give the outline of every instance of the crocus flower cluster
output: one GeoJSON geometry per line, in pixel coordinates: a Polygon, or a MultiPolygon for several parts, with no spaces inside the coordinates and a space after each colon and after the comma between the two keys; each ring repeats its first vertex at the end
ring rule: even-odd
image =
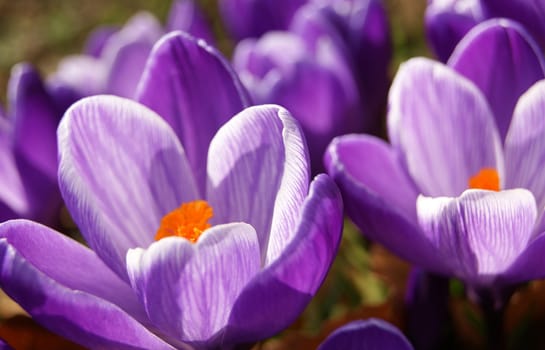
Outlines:
{"type": "MultiPolygon", "coordinates": [[[[192,0],[175,0],[165,27],[148,13],[137,14],[122,28],[101,27],[90,36],[83,54],[66,58],[46,81],[27,63],[13,68],[6,110],[0,109],[0,225],[0,287],[38,323],[61,336],[91,349],[245,349],[293,325],[322,285],[339,249],[345,212],[364,234],[414,265],[406,295],[405,328],[416,348],[433,347],[441,335],[422,335],[416,327],[433,323],[425,332],[439,333],[448,314],[449,277],[460,279],[479,303],[489,333],[501,332],[503,304],[495,303],[521,283],[545,277],[545,178],[542,173],[545,157],[545,31],[542,4],[525,0],[428,0],[426,22],[429,38],[442,62],[418,56],[400,65],[389,91],[390,36],[384,5],[381,0],[219,0],[220,13],[237,42],[231,63],[216,49],[203,15],[192,0]],[[57,231],[58,211],[63,202],[86,243],[82,244],[57,231]],[[376,132],[387,100],[387,140],[359,132],[376,132]],[[423,323],[410,312],[429,318],[423,323]]],[[[402,332],[384,320],[374,319],[350,322],[330,334],[317,349],[414,349],[402,332]]]]}
{"type": "Polygon", "coordinates": [[[476,287],[511,284],[545,276],[542,261],[543,237],[544,180],[539,174],[542,164],[543,145],[541,112],[545,106],[545,82],[532,83],[543,78],[543,60],[535,45],[521,27],[505,19],[478,26],[457,49],[448,66],[423,58],[412,59],[401,66],[390,90],[388,124],[390,144],[376,138],[364,135],[350,135],[337,138],[330,147],[326,160],[329,171],[341,187],[349,215],[365,233],[408,260],[431,271],[457,277],[476,287]],[[481,64],[475,62],[475,57],[496,57],[481,64]],[[505,84],[490,83],[496,79],[506,79],[505,84]]]}
{"type": "Polygon", "coordinates": [[[314,172],[322,170],[322,156],[328,143],[336,136],[352,132],[375,131],[378,123],[378,115],[386,96],[387,82],[387,68],[390,56],[390,45],[387,21],[381,1],[345,0],[339,1],[310,2],[297,10],[287,30],[268,32],[258,39],[247,39],[239,43],[235,50],[233,64],[256,103],[277,103],[288,108],[301,123],[309,144],[314,172]]]}
{"type": "Polygon", "coordinates": [[[530,32],[541,47],[545,49],[545,5],[542,1],[522,0],[429,0],[425,16],[426,28],[429,41],[438,58],[443,61],[447,60],[457,44],[472,27],[488,19],[502,17],[509,18],[522,24],[530,32]]]}

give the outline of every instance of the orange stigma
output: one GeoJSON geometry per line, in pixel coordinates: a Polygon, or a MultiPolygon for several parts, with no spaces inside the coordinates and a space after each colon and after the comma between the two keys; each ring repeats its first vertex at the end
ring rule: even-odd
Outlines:
{"type": "Polygon", "coordinates": [[[500,181],[498,173],[494,168],[483,168],[475,175],[469,179],[468,183],[468,187],[472,189],[482,189],[496,191],[500,191],[500,181]]]}
{"type": "Polygon", "coordinates": [[[213,217],[213,208],[204,200],[197,200],[187,203],[183,203],[180,207],[175,209],[164,216],[161,221],[160,226],[155,236],[155,240],[159,240],[166,237],[176,236],[185,238],[194,244],[197,241],[202,233],[211,226],[207,221],[213,217]]]}

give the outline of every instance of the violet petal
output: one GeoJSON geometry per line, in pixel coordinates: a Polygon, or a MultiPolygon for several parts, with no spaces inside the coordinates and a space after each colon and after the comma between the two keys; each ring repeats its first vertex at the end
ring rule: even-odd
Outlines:
{"type": "Polygon", "coordinates": [[[503,162],[501,144],[493,116],[483,95],[471,82],[444,65],[424,58],[415,58],[408,61],[401,66],[392,85],[389,97],[388,129],[391,142],[394,148],[400,152],[408,171],[422,193],[431,196],[457,196],[469,186],[469,180],[476,175],[484,168],[494,168],[503,179],[503,162]]]}
{"type": "Polygon", "coordinates": [[[498,192],[479,190],[467,190],[459,198],[436,197],[438,198],[419,197],[417,203],[419,221],[423,231],[439,251],[450,266],[453,274],[471,284],[486,285],[492,282],[496,275],[503,273],[518,257],[520,253],[524,251],[532,235],[534,224],[537,216],[537,212],[535,200],[531,193],[523,189],[517,189],[498,192]]]}
{"type": "Polygon", "coordinates": [[[342,202],[337,188],[328,176],[321,174],[311,184],[308,197],[305,201],[294,237],[276,261],[269,265],[248,284],[239,297],[233,308],[226,331],[223,338],[225,344],[238,343],[250,343],[274,335],[294,322],[307,305],[321,285],[336,255],[342,232],[342,202]]]}
{"type": "Polygon", "coordinates": [[[206,158],[210,141],[221,125],[250,104],[246,91],[224,58],[213,48],[202,41],[180,32],[174,32],[162,38],[154,48],[151,54],[137,92],[137,100],[154,110],[166,120],[175,131],[183,145],[197,181],[200,193],[204,193],[206,178],[206,158]]]}
{"type": "Polygon", "coordinates": [[[183,203],[199,198],[192,174],[179,141],[170,127],[151,110],[133,101],[113,96],[94,96],[79,101],[68,110],[59,128],[60,167],[59,172],[59,184],[67,206],[87,242],[108,265],[122,277],[126,279],[125,254],[129,248],[146,247],[152,242],[162,217],[183,203]]]}
{"type": "Polygon", "coordinates": [[[215,226],[205,231],[195,244],[181,237],[167,237],[153,244],[146,250],[141,248],[128,250],[127,259],[127,267],[132,285],[141,299],[151,320],[157,328],[172,338],[202,345],[213,341],[214,337],[227,323],[231,309],[237,298],[248,282],[260,269],[260,252],[255,230],[249,225],[242,223],[236,223],[215,226]]]}
{"type": "Polygon", "coordinates": [[[533,40],[519,24],[505,19],[494,19],[482,23],[470,31],[459,44],[447,64],[477,85],[484,94],[488,101],[495,118],[501,138],[505,139],[511,120],[515,106],[521,94],[537,81],[545,77],[543,67],[543,55],[533,40]]]}
{"type": "Polygon", "coordinates": [[[25,309],[36,321],[52,331],[73,341],[91,348],[114,348],[127,349],[142,348],[173,349],[147,329],[133,317],[145,317],[130,287],[117,277],[92,251],[80,244],[46,227],[25,220],[7,221],[0,225],[0,284],[3,290],[25,309]]]}
{"type": "Polygon", "coordinates": [[[272,261],[279,255],[285,245],[292,238],[302,203],[308,191],[309,173],[308,154],[302,133],[295,121],[286,110],[278,106],[268,105],[247,108],[218,131],[211,143],[208,161],[208,184],[207,197],[217,214],[212,221],[219,223],[239,221],[249,223],[256,229],[264,261],[272,261]]]}

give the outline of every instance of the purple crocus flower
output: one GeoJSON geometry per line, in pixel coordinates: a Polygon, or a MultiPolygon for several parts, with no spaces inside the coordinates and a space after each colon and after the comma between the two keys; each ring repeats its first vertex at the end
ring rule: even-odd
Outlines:
{"type": "Polygon", "coordinates": [[[545,4],[539,1],[525,0],[428,0],[428,5],[425,17],[428,39],[437,57],[442,61],[446,61],[462,37],[473,27],[484,20],[501,17],[513,19],[522,24],[534,36],[541,47],[545,49],[545,4]]]}
{"type": "Polygon", "coordinates": [[[318,348],[318,350],[335,350],[339,349],[352,350],[376,350],[380,349],[397,350],[413,350],[412,346],[402,333],[394,326],[383,320],[370,318],[372,319],[354,321],[335,330],[318,348]]]}
{"type": "Polygon", "coordinates": [[[334,3],[304,5],[296,14],[290,31],[269,32],[259,39],[247,39],[239,43],[235,50],[233,64],[256,103],[276,103],[287,107],[301,123],[310,146],[313,172],[320,172],[322,168],[322,155],[332,138],[346,133],[368,131],[372,129],[379,107],[370,101],[380,101],[380,91],[386,96],[386,69],[389,47],[388,35],[375,29],[381,28],[376,19],[383,19],[377,11],[379,3],[375,1],[371,4],[364,1],[347,1],[343,8],[351,11],[341,13],[334,3]],[[376,61],[374,66],[372,60],[360,63],[371,63],[364,69],[358,69],[358,60],[368,48],[367,56],[372,56],[373,44],[377,50],[377,57],[384,58],[376,61]],[[369,84],[376,83],[369,96],[363,82],[367,72],[369,84]]]}
{"type": "Polygon", "coordinates": [[[18,64],[13,68],[10,80],[8,97],[9,107],[5,116],[0,114],[0,182],[2,186],[0,190],[0,221],[16,218],[27,218],[53,226],[58,224],[59,212],[62,202],[57,183],[57,153],[56,132],[57,126],[65,110],[73,100],[71,96],[65,94],[59,89],[53,90],[44,84],[40,76],[34,68],[28,64],[18,64]]]}
{"type": "Polygon", "coordinates": [[[232,36],[237,40],[241,40],[247,38],[257,38],[269,31],[282,30],[286,30],[290,25],[292,19],[296,11],[310,0],[219,0],[219,7],[222,17],[232,36]]]}
{"type": "Polygon", "coordinates": [[[287,326],[299,315],[321,284],[336,253],[342,229],[342,205],[337,188],[327,175],[319,175],[310,184],[307,146],[297,124],[283,108],[275,106],[254,107],[244,110],[220,128],[227,114],[246,105],[245,91],[225,62],[213,48],[182,33],[172,33],[161,40],[153,50],[138,88],[138,99],[163,116],[135,102],[112,96],[91,97],[78,102],[67,112],[59,129],[60,160],[59,181],[66,204],[91,249],[60,235],[53,230],[28,221],[9,221],[0,226],[0,286],[39,322],[54,332],[88,347],[165,349],[182,348],[230,348],[271,336],[287,326]],[[215,103],[208,103],[206,95],[214,92],[215,103]],[[168,237],[177,232],[183,237],[168,237]]]}
{"type": "Polygon", "coordinates": [[[184,30],[213,44],[213,37],[200,11],[193,0],[175,0],[172,5],[167,25],[164,28],[152,14],[145,12],[138,13],[127,22],[124,27],[118,30],[111,27],[100,27],[90,37],[84,54],[68,56],[61,61],[56,72],[51,76],[49,84],[53,86],[58,85],[71,87],[80,97],[103,93],[107,93],[132,98],[148,57],[153,46],[158,39],[167,32],[178,30],[184,30]]]}
{"type": "Polygon", "coordinates": [[[234,55],[234,66],[256,103],[277,103],[290,109],[301,124],[309,144],[314,173],[319,172],[321,168],[321,159],[327,145],[333,137],[353,131],[362,131],[364,119],[359,117],[358,111],[360,105],[356,82],[350,74],[350,71],[331,38],[324,38],[322,46],[315,51],[299,36],[290,32],[269,32],[258,41],[248,39],[240,43],[234,55]]]}
{"type": "Polygon", "coordinates": [[[60,165],[59,179],[65,202],[92,250],[44,226],[25,220],[8,221],[0,226],[0,286],[41,324],[56,333],[88,347],[165,349],[182,348],[188,343],[197,348],[230,348],[237,344],[248,343],[273,335],[293,322],[320,286],[336,253],[342,229],[342,204],[336,187],[328,175],[320,175],[309,185],[308,155],[301,131],[286,110],[275,106],[253,107],[242,112],[221,128],[211,141],[208,155],[206,189],[201,192],[182,147],[175,133],[161,117],[136,102],[111,96],[97,96],[78,101],[66,114],[59,128],[60,165]]]}
{"type": "Polygon", "coordinates": [[[543,75],[540,58],[518,28],[500,20],[497,27],[488,28],[462,46],[452,64],[457,71],[469,66],[469,62],[481,68],[485,63],[476,63],[478,49],[485,57],[496,51],[496,61],[485,60],[487,65],[495,67],[474,72],[477,85],[452,68],[424,58],[412,59],[401,66],[392,86],[389,97],[388,133],[391,144],[370,136],[350,135],[338,138],[330,145],[326,158],[327,170],[338,182],[344,197],[348,214],[367,236],[380,242],[402,257],[430,271],[460,278],[476,288],[509,285],[545,276],[542,259],[545,240],[542,216],[545,205],[544,180],[539,176],[545,147],[542,143],[542,112],[545,107],[545,81],[541,80],[520,96],[510,119],[506,121],[501,114],[494,114],[497,104],[506,103],[498,97],[517,95],[529,81],[526,73],[536,71],[543,75]],[[478,88],[479,82],[489,82],[499,78],[489,74],[503,74],[508,84],[488,86],[495,93],[486,95],[478,88]],[[494,45],[471,45],[481,43],[480,38],[489,38],[494,45]],[[510,125],[503,139],[502,126],[510,125]]]}
{"type": "Polygon", "coordinates": [[[425,16],[426,33],[432,49],[439,60],[446,62],[459,42],[471,28],[484,20],[485,16],[481,5],[481,1],[477,0],[428,0],[425,16]]]}
{"type": "Polygon", "coordinates": [[[377,132],[378,122],[382,116],[390,81],[388,72],[392,53],[389,25],[383,1],[379,0],[344,0],[338,1],[324,0],[311,2],[299,10],[292,21],[290,30],[300,35],[312,47],[321,45],[320,41],[322,36],[336,37],[335,42],[351,68],[351,74],[356,80],[360,94],[361,106],[360,116],[364,121],[364,127],[366,131],[377,132]]]}

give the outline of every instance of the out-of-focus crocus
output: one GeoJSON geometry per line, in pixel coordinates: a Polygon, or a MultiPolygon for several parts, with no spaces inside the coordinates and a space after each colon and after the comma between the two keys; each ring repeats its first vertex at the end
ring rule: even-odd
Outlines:
{"type": "Polygon", "coordinates": [[[258,41],[251,39],[241,42],[235,51],[234,66],[248,90],[257,104],[268,103],[276,103],[289,108],[301,124],[308,142],[312,160],[313,172],[319,172],[323,153],[333,137],[353,131],[362,131],[364,118],[359,118],[357,111],[361,108],[356,84],[345,61],[330,38],[324,38],[321,45],[314,50],[299,36],[290,32],[269,32],[258,41]]]}
{"type": "Polygon", "coordinates": [[[340,1],[324,0],[317,0],[301,8],[294,18],[290,30],[302,36],[307,43],[313,47],[320,45],[321,36],[332,36],[337,38],[335,42],[352,69],[352,74],[357,82],[362,103],[361,118],[364,118],[364,126],[366,131],[376,131],[386,101],[389,84],[388,70],[392,54],[391,40],[387,16],[382,0],[344,0],[340,1]]]}
{"type": "Polygon", "coordinates": [[[380,349],[387,350],[413,350],[412,346],[402,333],[395,327],[387,322],[380,319],[369,319],[365,320],[354,321],[346,325],[341,327],[332,333],[318,348],[318,350],[335,350],[339,349],[348,350],[376,350],[380,349]]]}
{"type": "Polygon", "coordinates": [[[88,347],[166,349],[191,347],[200,348],[229,348],[273,335],[293,322],[320,286],[336,253],[342,228],[342,205],[337,188],[327,175],[318,176],[310,185],[307,147],[298,125],[283,108],[272,106],[254,107],[243,111],[217,131],[228,118],[224,114],[239,110],[247,104],[244,89],[227,64],[213,48],[184,34],[173,32],[160,41],[153,50],[138,90],[139,100],[164,115],[160,117],[141,104],[113,96],[92,97],[78,102],[66,114],[59,128],[60,160],[59,181],[66,204],[91,250],[47,228],[28,221],[10,221],[0,226],[1,287],[39,322],[51,330],[88,347]],[[215,100],[212,104],[205,98],[213,92],[215,100]]]}
{"type": "Polygon", "coordinates": [[[518,21],[533,35],[540,46],[545,49],[545,3],[539,1],[525,0],[428,0],[428,5],[425,17],[427,35],[432,48],[439,59],[445,62],[464,35],[473,27],[484,20],[501,17],[508,18],[518,21]]]}
{"type": "Polygon", "coordinates": [[[541,59],[518,29],[505,21],[498,21],[497,26],[488,28],[464,43],[452,65],[457,69],[470,68],[460,62],[470,62],[480,68],[486,64],[497,67],[475,72],[476,84],[451,68],[424,58],[412,59],[401,66],[392,86],[389,97],[388,131],[391,144],[370,136],[350,135],[335,139],[328,149],[326,161],[329,172],[339,184],[345,200],[347,213],[363,232],[406,259],[428,270],[459,278],[476,288],[509,285],[545,276],[543,257],[545,240],[542,214],[545,207],[545,180],[540,174],[545,153],[544,135],[545,81],[537,82],[519,98],[511,118],[505,121],[502,115],[495,115],[495,104],[506,103],[502,99],[512,99],[529,82],[527,72],[538,71],[542,77],[541,59]],[[487,98],[478,87],[479,83],[503,78],[488,74],[502,74],[506,84],[488,86],[494,93],[487,98]],[[498,53],[494,62],[486,58],[492,52],[498,53]],[[509,127],[502,139],[502,126],[505,122],[509,127]],[[486,45],[479,38],[488,38],[493,45],[486,45]],[[485,57],[482,63],[475,63],[480,57],[485,57]]]}
{"type": "Polygon", "coordinates": [[[68,106],[73,100],[58,89],[53,91],[45,85],[36,70],[28,64],[18,64],[13,68],[8,90],[8,108],[5,116],[0,115],[0,192],[0,221],[16,218],[29,218],[48,225],[54,226],[58,224],[59,212],[62,202],[57,183],[57,153],[56,130],[62,115],[68,106]]]}
{"type": "Polygon", "coordinates": [[[296,11],[310,0],[219,0],[219,8],[223,19],[231,35],[237,40],[241,40],[247,38],[257,38],[269,31],[287,30],[296,11]]]}
{"type": "Polygon", "coordinates": [[[386,34],[373,32],[377,27],[372,24],[377,21],[376,6],[363,7],[362,1],[346,1],[349,12],[339,13],[340,9],[332,3],[322,4],[307,4],[297,12],[290,31],[269,32],[259,39],[247,39],[239,43],[234,53],[233,64],[245,85],[251,93],[256,103],[276,103],[287,107],[300,122],[307,138],[311,154],[313,172],[319,172],[322,168],[322,156],[327,145],[335,136],[351,132],[369,131],[376,117],[369,110],[378,111],[376,105],[368,109],[374,102],[369,102],[379,100],[377,91],[381,91],[386,96],[385,88],[387,83],[386,68],[389,48],[385,50],[377,50],[379,56],[387,60],[378,62],[378,66],[362,69],[356,68],[363,52],[367,47],[369,56],[373,55],[371,47],[375,44],[383,48],[381,38],[374,41],[370,38],[386,34]],[[365,72],[369,73],[369,81],[376,82],[376,88],[370,96],[366,96],[365,80],[362,76],[365,72]]]}
{"type": "Polygon", "coordinates": [[[459,42],[470,29],[485,19],[480,0],[428,0],[425,16],[426,33],[432,49],[439,60],[446,62],[459,42]]]}
{"type": "Polygon", "coordinates": [[[496,121],[502,140],[505,139],[511,120],[515,106],[521,95],[532,85],[537,81],[545,78],[545,63],[542,53],[531,36],[518,23],[505,19],[493,19],[484,22],[473,28],[459,44],[449,59],[447,64],[459,73],[472,81],[486,97],[496,121]]]}
{"type": "Polygon", "coordinates": [[[105,93],[133,98],[139,80],[152,47],[161,36],[170,31],[181,30],[212,43],[213,37],[200,11],[193,0],[175,0],[172,5],[167,24],[164,28],[154,16],[146,12],[139,13],[134,16],[119,30],[109,27],[99,28],[89,37],[85,54],[68,56],[60,62],[57,70],[50,78],[48,83],[52,86],[58,85],[71,87],[79,97],[105,93]]]}

